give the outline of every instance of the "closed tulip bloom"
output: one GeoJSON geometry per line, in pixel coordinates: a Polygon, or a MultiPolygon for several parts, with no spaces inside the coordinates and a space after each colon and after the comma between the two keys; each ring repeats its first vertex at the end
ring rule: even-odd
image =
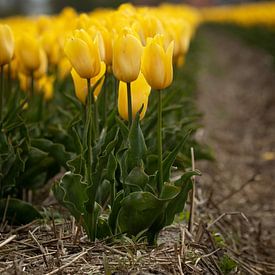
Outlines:
{"type": "Polygon", "coordinates": [[[149,85],[154,89],[158,90],[163,89],[167,87],[172,83],[173,77],[173,69],[172,62],[174,42],[173,41],[168,45],[167,49],[164,48],[163,41],[163,36],[157,35],[153,38],[148,38],[146,47],[145,47],[142,59],[142,71],[149,85]]]}
{"type": "MultiPolygon", "coordinates": [[[[148,100],[151,88],[150,87],[146,81],[142,73],[140,73],[138,77],[135,81],[131,82],[131,88],[132,108],[132,112],[133,118],[134,118],[143,105],[143,107],[142,111],[140,115],[141,120],[144,116],[146,112],[147,108],[148,100]]],[[[119,115],[125,120],[128,120],[128,110],[127,106],[128,102],[127,95],[127,84],[124,82],[120,81],[119,85],[118,106],[119,115]]]]}
{"type": "Polygon", "coordinates": [[[40,78],[45,75],[47,71],[48,63],[47,56],[44,50],[42,49],[40,49],[39,52],[40,65],[39,65],[38,69],[34,71],[34,78],[40,78]]]}
{"type": "Polygon", "coordinates": [[[81,78],[90,79],[96,76],[100,71],[101,63],[99,49],[97,41],[93,41],[85,30],[76,30],[73,35],[65,44],[64,50],[72,66],[81,78]]]}
{"type": "MultiPolygon", "coordinates": [[[[71,72],[74,84],[76,97],[84,104],[86,104],[87,90],[87,83],[86,79],[80,77],[76,71],[77,70],[72,69],[71,72]]],[[[91,87],[93,87],[100,79],[100,83],[97,86],[94,91],[95,101],[102,88],[104,80],[104,76],[106,71],[106,66],[104,62],[101,62],[101,67],[100,72],[98,75],[91,79],[91,87]]]]}
{"type": "Polygon", "coordinates": [[[53,97],[54,89],[53,91],[53,86],[55,79],[55,77],[51,76],[47,76],[45,75],[39,80],[37,84],[38,84],[38,90],[43,93],[44,99],[47,101],[51,100],[53,97]]]}
{"type": "Polygon", "coordinates": [[[25,34],[18,39],[16,47],[17,49],[16,53],[17,53],[18,60],[19,66],[20,66],[22,71],[26,74],[30,74],[36,70],[40,67],[41,59],[41,48],[37,40],[33,37],[25,34]]]}
{"type": "Polygon", "coordinates": [[[0,24],[0,66],[10,63],[10,62],[12,59],[14,52],[14,39],[13,34],[9,26],[7,25],[0,24]]]}
{"type": "Polygon", "coordinates": [[[131,82],[137,79],[140,71],[141,58],[142,52],[142,47],[141,43],[133,34],[127,33],[123,33],[118,35],[114,41],[113,50],[113,60],[112,64],[113,72],[116,78],[121,81],[126,82],[131,82]]]}
{"type": "Polygon", "coordinates": [[[69,61],[66,57],[64,57],[59,61],[58,66],[58,78],[61,80],[63,80],[69,75],[72,68],[72,67],[69,61]]]}

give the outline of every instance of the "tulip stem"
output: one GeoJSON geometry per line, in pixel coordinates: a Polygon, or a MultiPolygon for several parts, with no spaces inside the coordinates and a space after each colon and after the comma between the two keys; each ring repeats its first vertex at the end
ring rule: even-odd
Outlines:
{"type": "Polygon", "coordinates": [[[3,105],[4,89],[4,65],[1,65],[0,70],[1,71],[0,74],[1,74],[0,79],[0,122],[2,121],[3,105]]]}
{"type": "Polygon", "coordinates": [[[88,93],[86,107],[86,118],[84,132],[84,146],[87,146],[87,159],[86,163],[87,175],[87,181],[89,186],[91,183],[91,178],[92,170],[91,172],[92,162],[92,149],[91,145],[92,139],[91,141],[92,131],[91,111],[92,105],[92,99],[93,95],[90,86],[90,79],[87,79],[87,83],[88,93]]]}
{"type": "Polygon", "coordinates": [[[158,184],[158,188],[159,194],[161,194],[163,187],[163,172],[162,153],[162,97],[161,90],[159,90],[158,92],[157,90],[158,96],[158,113],[157,132],[157,136],[158,154],[158,167],[159,173],[158,184]]]}
{"type": "Polygon", "coordinates": [[[105,127],[107,122],[107,103],[108,99],[107,99],[108,83],[108,74],[106,70],[103,86],[103,89],[104,109],[103,123],[103,127],[105,127]]]}
{"type": "Polygon", "coordinates": [[[34,72],[32,72],[31,75],[30,90],[30,95],[32,101],[34,94],[34,72]]]}
{"type": "Polygon", "coordinates": [[[91,99],[92,115],[92,121],[93,137],[93,142],[95,142],[96,137],[97,139],[98,127],[98,109],[97,102],[95,102],[94,94],[94,90],[90,91],[89,94],[91,94],[91,99]]]}
{"type": "Polygon", "coordinates": [[[131,89],[131,83],[129,82],[127,82],[127,94],[128,110],[128,116],[129,130],[131,127],[133,118],[132,117],[132,104],[131,89]]]}

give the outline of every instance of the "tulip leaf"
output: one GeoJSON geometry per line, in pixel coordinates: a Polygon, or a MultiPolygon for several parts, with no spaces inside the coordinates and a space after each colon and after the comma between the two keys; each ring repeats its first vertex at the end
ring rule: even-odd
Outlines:
{"type": "Polygon", "coordinates": [[[145,155],[147,151],[147,149],[142,131],[140,125],[139,117],[140,117],[139,113],[137,113],[135,119],[132,124],[129,134],[129,148],[127,157],[128,171],[132,169],[137,166],[141,166],[142,164],[142,160],[145,155]]]}
{"type": "Polygon", "coordinates": [[[126,141],[128,138],[129,134],[129,130],[123,121],[118,117],[116,117],[116,121],[117,123],[124,140],[126,141]]]}
{"type": "Polygon", "coordinates": [[[169,153],[163,161],[163,178],[164,182],[168,182],[170,178],[171,170],[171,168],[177,156],[177,155],[181,149],[186,140],[190,133],[191,132],[188,132],[177,145],[174,149],[174,150],[169,153]]]}
{"type": "Polygon", "coordinates": [[[42,151],[47,152],[49,156],[51,156],[61,165],[66,168],[68,168],[67,165],[67,161],[71,159],[72,158],[72,154],[65,151],[65,147],[62,144],[54,143],[51,141],[47,139],[42,138],[36,139],[31,139],[31,145],[36,148],[37,148],[42,151]]]}
{"type": "Polygon", "coordinates": [[[173,223],[175,215],[180,212],[183,211],[185,204],[187,200],[189,191],[192,189],[192,182],[189,178],[181,188],[181,190],[177,196],[169,202],[169,203],[166,209],[166,224],[164,225],[169,225],[172,223],[173,223]]]}
{"type": "Polygon", "coordinates": [[[180,179],[177,180],[173,183],[177,186],[181,186],[180,187],[184,185],[192,176],[201,176],[201,175],[200,171],[195,169],[193,172],[193,170],[185,172],[180,178],[180,179]]]}
{"type": "Polygon", "coordinates": [[[136,168],[133,168],[125,180],[125,184],[129,186],[131,188],[132,192],[135,191],[140,191],[144,190],[145,187],[149,180],[149,176],[144,172],[143,168],[139,167],[134,167],[136,168]]]}
{"type": "Polygon", "coordinates": [[[83,180],[82,176],[68,172],[61,178],[60,182],[56,182],[53,186],[53,191],[56,198],[60,204],[67,208],[76,219],[78,222],[81,216],[85,213],[85,209],[84,204],[88,199],[86,192],[87,184],[83,180]]]}
{"type": "Polygon", "coordinates": [[[113,204],[111,210],[111,212],[108,219],[108,223],[114,235],[115,233],[116,235],[116,227],[118,214],[121,207],[121,201],[124,197],[124,193],[123,191],[119,191],[116,196],[113,204]]]}
{"type": "Polygon", "coordinates": [[[149,228],[164,209],[167,200],[161,200],[156,197],[152,194],[148,192],[132,192],[121,201],[121,208],[118,215],[118,227],[122,233],[127,233],[131,235],[136,235],[140,232],[149,228]]]}
{"type": "Polygon", "coordinates": [[[9,223],[18,225],[30,223],[32,221],[36,219],[42,219],[42,217],[38,210],[35,207],[28,203],[18,199],[13,198],[9,199],[1,199],[0,202],[0,220],[2,220],[6,208],[7,208],[5,217],[6,219],[9,223]]]}

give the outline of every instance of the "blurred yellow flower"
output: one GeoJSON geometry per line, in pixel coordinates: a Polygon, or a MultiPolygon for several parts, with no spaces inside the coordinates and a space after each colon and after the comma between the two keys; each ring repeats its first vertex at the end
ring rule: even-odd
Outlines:
{"type": "MultiPolygon", "coordinates": [[[[146,112],[147,108],[148,100],[150,93],[151,88],[150,87],[146,81],[141,71],[138,77],[135,81],[131,82],[131,90],[132,108],[132,112],[133,118],[135,117],[137,112],[141,109],[141,108],[143,104],[143,108],[140,117],[141,120],[143,118],[146,112]]],[[[128,110],[127,105],[128,107],[127,90],[127,84],[124,82],[120,81],[119,85],[118,106],[119,115],[125,120],[128,120],[128,110]]]]}
{"type": "Polygon", "coordinates": [[[42,72],[42,67],[45,68],[45,54],[43,50],[39,44],[37,39],[36,39],[32,36],[25,34],[24,34],[17,40],[16,47],[16,56],[18,59],[18,63],[20,71],[21,71],[25,74],[29,75],[37,70],[41,70],[42,72]]]}
{"type": "Polygon", "coordinates": [[[8,25],[4,24],[0,24],[0,66],[10,63],[12,59],[14,52],[14,37],[11,29],[8,25]]]}

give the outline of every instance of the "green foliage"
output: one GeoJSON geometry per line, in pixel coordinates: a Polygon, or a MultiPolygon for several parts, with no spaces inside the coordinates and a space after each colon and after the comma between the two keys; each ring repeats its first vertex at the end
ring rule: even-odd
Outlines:
{"type": "Polygon", "coordinates": [[[234,271],[234,270],[237,266],[237,263],[231,258],[227,255],[225,254],[220,260],[218,263],[219,266],[221,270],[225,275],[229,274],[234,271]]]}

